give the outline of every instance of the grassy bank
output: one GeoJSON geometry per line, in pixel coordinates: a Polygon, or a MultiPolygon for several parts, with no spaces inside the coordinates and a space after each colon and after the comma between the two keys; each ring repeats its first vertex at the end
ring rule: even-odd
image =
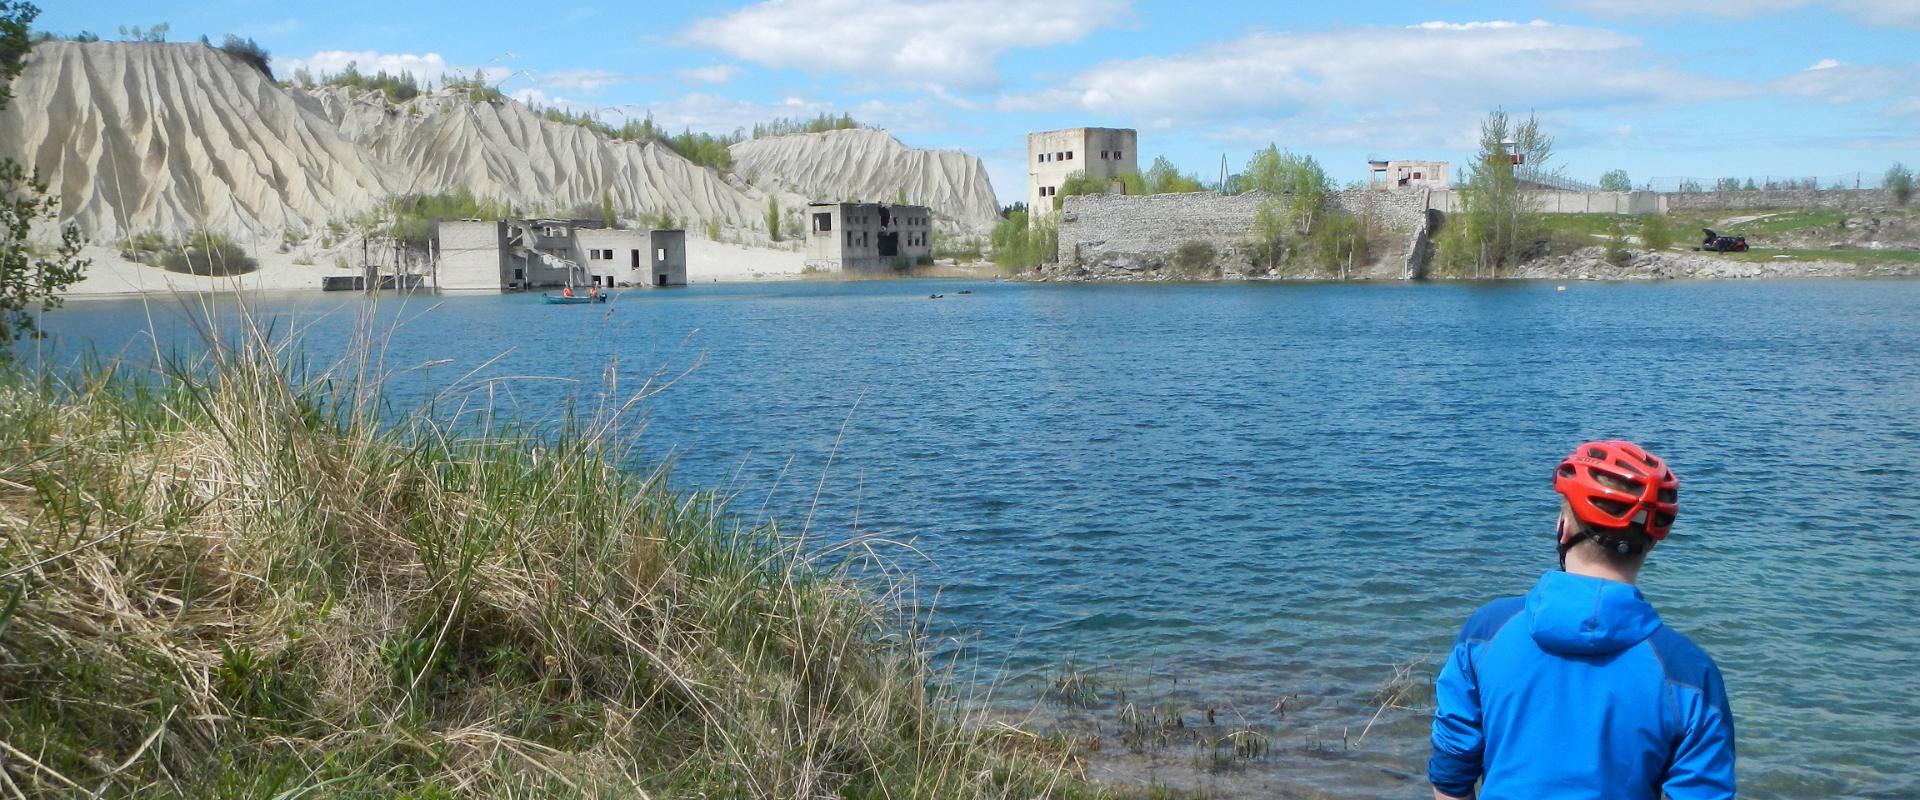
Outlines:
{"type": "Polygon", "coordinates": [[[742,525],[714,496],[670,492],[661,475],[627,473],[612,417],[570,423],[563,435],[538,439],[498,431],[463,437],[424,417],[377,420],[378,398],[327,375],[289,381],[282,351],[259,341],[160,373],[96,370],[84,377],[0,373],[0,797],[382,798],[527,797],[1014,797],[1091,795],[1068,756],[1030,736],[972,720],[955,682],[932,666],[910,602],[809,557],[774,528],[742,525]]]}

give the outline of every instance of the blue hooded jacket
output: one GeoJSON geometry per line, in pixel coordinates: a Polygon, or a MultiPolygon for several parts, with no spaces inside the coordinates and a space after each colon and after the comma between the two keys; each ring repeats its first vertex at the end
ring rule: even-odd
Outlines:
{"type": "Polygon", "coordinates": [[[1482,800],[1561,798],[1633,798],[1687,800],[1735,797],[1733,721],[1719,670],[1707,654],[1681,634],[1663,626],[1655,610],[1633,585],[1556,571],[1546,573],[1528,595],[1489,602],[1467,622],[1437,680],[1429,779],[1436,788],[1452,796],[1468,796],[1483,776],[1482,800]]]}

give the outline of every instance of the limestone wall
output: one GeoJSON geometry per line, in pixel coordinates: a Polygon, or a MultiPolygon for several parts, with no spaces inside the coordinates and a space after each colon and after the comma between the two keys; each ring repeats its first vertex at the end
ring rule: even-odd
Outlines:
{"type": "MultiPolygon", "coordinates": [[[[1641,215],[1666,211],[1665,196],[1655,192],[1599,192],[1535,191],[1527,193],[1535,210],[1544,213],[1593,213],[1641,215]]],[[[1456,213],[1462,210],[1464,191],[1459,189],[1433,190],[1430,196],[1429,208],[1447,213],[1456,213]]]]}
{"type": "MultiPolygon", "coordinates": [[[[1229,263],[1233,256],[1246,252],[1260,205],[1272,196],[1258,191],[1234,196],[1199,191],[1195,193],[1135,196],[1089,195],[1064,197],[1059,224],[1059,254],[1061,263],[1075,265],[1115,254],[1167,254],[1188,242],[1206,242],[1229,263]]],[[[1330,193],[1327,208],[1373,219],[1381,230],[1397,237],[1412,235],[1422,224],[1426,203],[1423,191],[1385,191],[1361,189],[1330,193]]]]}
{"type": "Polygon", "coordinates": [[[1711,211],[1757,209],[1790,209],[1809,208],[1842,209],[1894,205],[1890,193],[1884,190],[1839,190],[1775,189],[1777,190],[1673,193],[1663,194],[1668,211],[1711,211]]]}

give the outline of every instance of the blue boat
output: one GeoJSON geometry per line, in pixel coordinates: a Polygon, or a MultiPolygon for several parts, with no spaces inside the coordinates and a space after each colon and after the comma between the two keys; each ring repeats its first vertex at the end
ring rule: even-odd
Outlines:
{"type": "Polygon", "coordinates": [[[547,304],[578,304],[605,303],[608,295],[600,292],[592,295],[570,296],[547,294],[542,295],[547,304]]]}

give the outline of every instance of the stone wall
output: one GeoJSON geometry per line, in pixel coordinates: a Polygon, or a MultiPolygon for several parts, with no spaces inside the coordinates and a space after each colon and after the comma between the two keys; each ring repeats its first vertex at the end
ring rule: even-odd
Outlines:
{"type": "MultiPolygon", "coordinates": [[[[1064,197],[1059,224],[1059,263],[1078,266],[1116,255],[1166,255],[1188,242],[1207,242],[1230,267],[1247,255],[1259,206],[1272,196],[1258,191],[1234,196],[1199,191],[1195,193],[1135,196],[1087,195],[1064,197]]],[[[1327,208],[1373,219],[1380,230],[1396,239],[1412,236],[1422,225],[1426,204],[1425,191],[1386,191],[1361,189],[1336,192],[1328,195],[1327,208]]]]}
{"type": "MultiPolygon", "coordinates": [[[[1638,215],[1663,212],[1666,208],[1664,196],[1658,193],[1641,191],[1621,192],[1531,191],[1528,195],[1534,211],[1545,213],[1593,213],[1638,215]]],[[[1433,190],[1428,201],[1429,208],[1447,213],[1456,213],[1462,210],[1464,191],[1459,189],[1433,190]]]]}
{"type": "Polygon", "coordinates": [[[1805,208],[1846,209],[1893,205],[1891,194],[1884,190],[1839,190],[1777,189],[1776,190],[1669,193],[1663,195],[1668,211],[1713,211],[1759,209],[1801,209],[1805,208]]]}

